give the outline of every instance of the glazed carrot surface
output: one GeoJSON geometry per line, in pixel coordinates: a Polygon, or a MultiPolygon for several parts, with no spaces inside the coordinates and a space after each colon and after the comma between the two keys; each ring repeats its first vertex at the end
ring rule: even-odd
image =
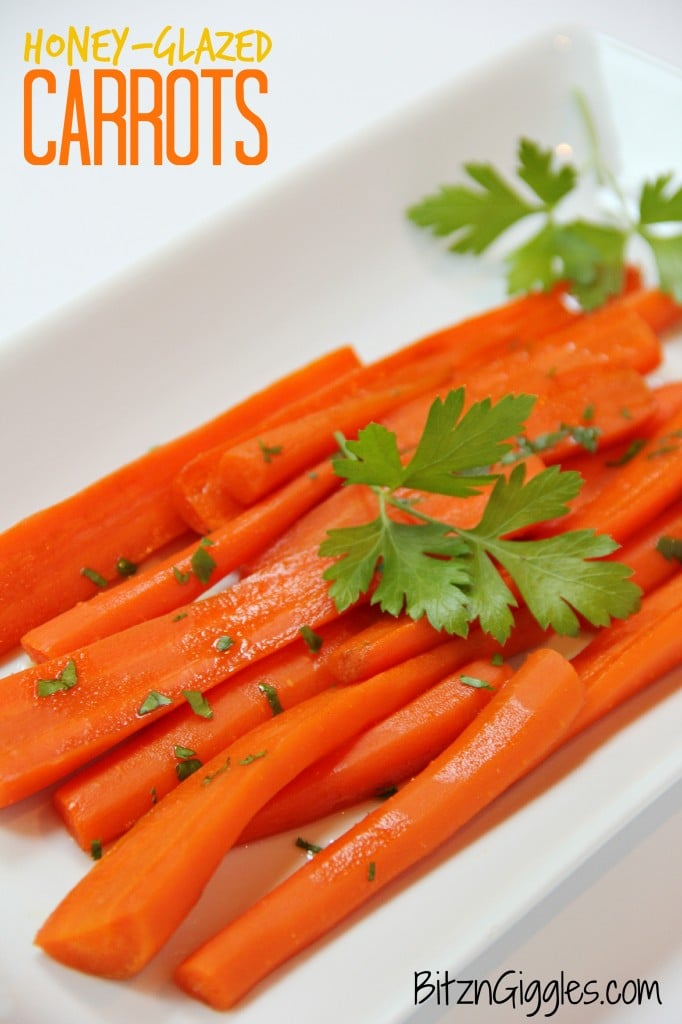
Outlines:
{"type": "MultiPolygon", "coordinates": [[[[362,361],[355,348],[344,344],[270,384],[204,425],[0,533],[0,653],[22,648],[27,661],[0,679],[0,829],[37,807],[80,856],[73,886],[45,911],[34,941],[47,956],[77,971],[148,987],[153,973],[217,1010],[232,1007],[271,973],[336,928],[353,930],[357,912],[371,913],[379,892],[387,902],[438,862],[467,823],[493,804],[504,820],[514,815],[515,784],[615,709],[677,671],[682,663],[682,383],[669,379],[666,334],[682,321],[682,307],[629,271],[624,292],[590,314],[575,310],[562,287],[513,300],[362,361]],[[578,638],[561,638],[532,618],[532,602],[500,557],[512,623],[507,641],[490,636],[475,619],[457,636],[433,626],[424,615],[388,614],[376,602],[391,552],[370,573],[361,596],[342,609],[332,598],[319,547],[328,534],[379,521],[398,527],[446,522],[464,537],[485,524],[498,489],[530,484],[549,467],[580,473],[585,485],[560,517],[528,523],[513,505],[497,540],[531,542],[579,528],[582,538],[609,533],[621,545],[603,563],[623,562],[642,593],[639,607],[624,618],[582,619],[578,638]],[[367,462],[392,459],[395,473],[414,456],[434,402],[463,387],[463,411],[531,394],[535,401],[521,435],[508,436],[509,451],[470,472],[472,495],[447,488],[344,482],[331,460],[362,434],[373,439],[367,462]],[[235,867],[250,850],[268,860],[267,877],[252,890],[235,867]],[[395,453],[386,457],[386,431],[395,431],[395,453]],[[497,800],[512,789],[511,810],[497,800]],[[287,849],[284,869],[274,851],[287,849]]],[[[476,574],[492,571],[482,555],[470,555],[462,600],[475,602],[476,574]]],[[[436,544],[411,575],[426,578],[446,552],[436,544]]]]}

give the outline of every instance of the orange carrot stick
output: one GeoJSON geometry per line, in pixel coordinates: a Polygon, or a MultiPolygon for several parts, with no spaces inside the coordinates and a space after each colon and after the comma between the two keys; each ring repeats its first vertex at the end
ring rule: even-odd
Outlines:
{"type": "Polygon", "coordinates": [[[682,413],[678,412],[669,419],[589,503],[566,517],[565,526],[571,529],[594,528],[608,533],[620,543],[682,494],[682,413]]]}
{"type": "Polygon", "coordinates": [[[635,289],[616,300],[623,308],[633,310],[647,322],[658,335],[673,328],[682,323],[682,304],[675,301],[672,296],[657,289],[635,289]]]}
{"type": "Polygon", "coordinates": [[[106,844],[124,832],[188,774],[205,763],[240,736],[282,709],[287,709],[328,687],[335,679],[328,666],[330,655],[338,644],[378,617],[375,611],[363,606],[316,631],[323,647],[314,653],[302,638],[253,665],[248,666],[213,689],[201,714],[196,714],[188,704],[184,704],[121,743],[98,759],[72,775],[53,793],[53,803],[78,844],[88,851],[94,839],[106,844]]]}
{"type": "Polygon", "coordinates": [[[379,797],[421,770],[451,742],[475,717],[513,672],[509,666],[478,660],[449,675],[405,706],[342,747],[323,758],[297,776],[258,812],[240,836],[240,842],[247,842],[299,827],[370,798],[379,797]]]}
{"type": "Polygon", "coordinates": [[[450,375],[450,367],[443,363],[440,368],[427,373],[417,374],[413,383],[360,394],[272,429],[260,431],[258,436],[233,446],[223,454],[220,465],[220,477],[224,490],[233,498],[245,504],[252,503],[338,449],[337,432],[354,435],[369,422],[380,418],[388,411],[425,392],[431,395],[450,375]]]}
{"type": "Polygon", "coordinates": [[[35,942],[56,959],[80,970],[116,978],[128,977],[140,970],[159,949],[195,903],[216,867],[256,811],[306,766],[398,708],[449,670],[447,654],[441,649],[354,687],[327,690],[275,717],[246,734],[174,789],[106,852],[104,856],[60,904],[40,930],[35,942]]]}
{"type": "Polygon", "coordinates": [[[219,1009],[231,1007],[258,981],[368,901],[388,883],[437,848],[467,821],[544,758],[570,725],[582,702],[584,690],[571,664],[555,651],[542,649],[529,656],[523,666],[464,731],[432,764],[381,806],[319,854],[181,964],[174,978],[185,991],[219,1009]]]}
{"type": "Polygon", "coordinates": [[[275,403],[289,402],[332,374],[357,364],[357,358],[350,348],[343,348],[311,363],[266,388],[195,430],[156,448],[63,501],[23,520],[0,535],[0,654],[12,648],[26,631],[76,603],[94,596],[99,587],[91,577],[81,574],[84,568],[109,582],[120,578],[117,566],[122,557],[133,564],[185,532],[186,526],[175,509],[171,495],[172,479],[184,463],[197,451],[243,432],[247,426],[256,427],[263,415],[275,403]]]}
{"type": "Polygon", "coordinates": [[[24,650],[36,661],[56,657],[141,622],[173,610],[187,603],[264,550],[288,527],[339,484],[330,463],[319,464],[311,474],[304,474],[251,508],[244,510],[230,522],[210,535],[210,546],[199,540],[145,571],[140,571],[113,589],[103,591],[87,602],[79,604],[30,631],[21,639],[24,650]],[[203,562],[196,566],[197,551],[203,562]]]}
{"type": "Polygon", "coordinates": [[[220,594],[184,606],[178,614],[170,613],[108,637],[73,653],[19,672],[2,680],[3,699],[0,720],[0,807],[12,803],[64,776],[150,722],[149,713],[158,717],[183,701],[185,691],[206,691],[235,672],[294,640],[305,623],[313,629],[339,616],[320,573],[327,563],[314,552],[305,552],[262,573],[247,578],[220,594]]]}
{"type": "Polygon", "coordinates": [[[619,550],[607,557],[630,567],[633,571],[632,581],[646,593],[653,590],[679,571],[680,564],[679,559],[666,548],[666,540],[682,543],[682,503],[678,502],[669,507],[626,539],[619,550]]]}
{"type": "MultiPolygon", "coordinates": [[[[465,385],[468,403],[485,398],[496,400],[509,393],[520,392],[546,396],[558,403],[562,395],[561,376],[567,374],[574,387],[581,375],[588,379],[594,369],[606,366],[631,369],[641,373],[659,364],[662,350],[659,340],[643,319],[629,311],[610,306],[578,321],[572,328],[560,331],[538,342],[518,345],[506,355],[491,360],[482,367],[455,375],[450,383],[452,387],[465,385]]],[[[388,414],[381,420],[386,427],[396,432],[402,448],[415,447],[423,431],[431,401],[422,396],[388,414]]],[[[623,430],[627,426],[623,417],[623,430]]]]}
{"type": "Polygon", "coordinates": [[[572,737],[669,671],[682,663],[682,575],[678,571],[675,576],[643,599],[641,609],[629,618],[615,623],[607,630],[603,630],[572,661],[586,687],[586,701],[568,731],[567,739],[572,737]]]}

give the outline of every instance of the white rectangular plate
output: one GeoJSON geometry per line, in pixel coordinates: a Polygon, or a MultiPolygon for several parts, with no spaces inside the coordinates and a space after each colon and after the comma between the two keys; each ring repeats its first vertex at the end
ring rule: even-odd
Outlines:
{"type": "MultiPolygon", "coordinates": [[[[511,170],[517,138],[523,134],[548,145],[570,143],[579,162],[586,153],[571,93],[580,86],[594,109],[609,159],[627,184],[682,165],[680,133],[670,131],[682,106],[682,80],[677,74],[604,39],[571,30],[542,38],[369,133],[363,138],[171,248],[0,352],[3,427],[0,437],[4,481],[0,527],[66,495],[153,444],[196,424],[275,376],[336,345],[351,341],[365,357],[374,355],[504,299],[499,262],[453,258],[413,229],[402,213],[406,207],[434,187],[455,178],[464,159],[492,160],[511,170]]],[[[317,946],[269,979],[229,1017],[240,1024],[268,1024],[288,1011],[299,1020],[396,1022],[413,1011],[413,972],[426,968],[459,970],[682,773],[682,706],[677,677],[665,681],[571,746],[488,810],[435,856],[317,946]]],[[[199,1024],[217,1017],[175,990],[168,980],[170,965],[301,862],[290,836],[232,851],[191,919],[150,967],[130,985],[101,982],[60,968],[31,947],[39,923],[90,865],[60,828],[44,795],[0,813],[3,922],[0,931],[0,1022],[80,1024],[144,1020],[146,1024],[199,1024]]],[[[350,814],[305,830],[309,839],[323,842],[353,818],[350,814]]],[[[672,343],[663,376],[682,376],[679,345],[672,343]]]]}

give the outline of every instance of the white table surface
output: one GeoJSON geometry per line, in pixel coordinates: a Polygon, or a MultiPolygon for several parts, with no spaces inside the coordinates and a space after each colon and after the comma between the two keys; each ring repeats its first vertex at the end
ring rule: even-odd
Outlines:
{"type": "MultiPolygon", "coordinates": [[[[0,117],[3,129],[0,153],[0,345],[127,266],[229,206],[409,103],[533,34],[577,24],[612,35],[669,63],[682,65],[682,4],[677,0],[624,3],[620,0],[485,0],[351,0],[331,5],[308,0],[145,0],[0,0],[0,117]],[[266,66],[270,91],[266,102],[271,151],[265,164],[251,168],[232,163],[216,168],[207,159],[189,167],[30,167],[21,151],[21,84],[26,67],[22,60],[24,34],[40,26],[59,33],[68,24],[98,28],[131,25],[140,38],[170,24],[198,33],[202,27],[262,28],[274,41],[266,66]]],[[[671,1024],[682,1019],[682,952],[680,940],[680,850],[682,846],[681,786],[675,787],[642,813],[472,965],[466,977],[495,979],[506,970],[523,971],[524,978],[557,979],[561,970],[577,979],[658,979],[664,1007],[570,1007],[548,1019],[593,1024],[671,1024]]],[[[414,1024],[441,1021],[468,1023],[527,1019],[524,1009],[426,1006],[414,1012],[414,1024]]]]}

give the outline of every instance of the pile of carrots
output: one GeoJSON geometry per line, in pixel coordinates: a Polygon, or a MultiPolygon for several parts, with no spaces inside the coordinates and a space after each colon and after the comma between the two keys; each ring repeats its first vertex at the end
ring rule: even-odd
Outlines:
{"type": "MultiPolygon", "coordinates": [[[[522,298],[428,336],[376,362],[364,364],[349,346],[321,357],[208,422],[0,534],[0,654],[21,645],[35,664],[0,681],[0,806],[8,806],[52,785],[54,806],[79,845],[98,859],[40,928],[35,943],[64,965],[109,978],[126,979],[145,967],[190,912],[223,857],[233,845],[292,829],[373,797],[377,808],[176,967],[175,980],[184,991],[218,1009],[230,1008],[273,969],[300,951],[436,848],[474,815],[569,739],[682,661],[682,382],[653,387],[648,377],[664,359],[665,333],[682,322],[682,308],[660,291],[645,288],[633,270],[621,295],[590,315],[571,309],[561,288],[522,298]],[[424,621],[384,615],[366,598],[341,616],[328,593],[318,549],[328,529],[367,522],[375,513],[368,488],[341,485],[330,464],[339,431],[350,437],[372,420],[386,424],[406,453],[417,443],[433,398],[464,384],[468,402],[522,392],[538,396],[527,427],[527,473],[558,462],[579,470],[586,483],[567,516],[536,528],[535,535],[588,527],[613,536],[643,593],[640,611],[601,630],[585,630],[583,649],[568,661],[522,606],[510,638],[503,646],[474,626],[467,638],[446,636],[424,621]],[[565,424],[591,432],[596,451],[585,451],[565,424]]],[[[477,524],[487,500],[487,491],[470,499],[428,496],[421,508],[463,528],[477,524]]]]}

